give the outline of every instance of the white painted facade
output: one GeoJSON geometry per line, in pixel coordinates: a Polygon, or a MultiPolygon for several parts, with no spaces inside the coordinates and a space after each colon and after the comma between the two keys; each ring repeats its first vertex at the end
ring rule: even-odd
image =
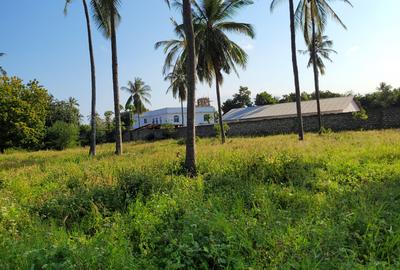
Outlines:
{"type": "MultiPolygon", "coordinates": [[[[140,127],[141,127],[151,124],[160,125],[165,124],[182,125],[182,112],[180,107],[169,107],[143,113],[140,117],[140,127]]],[[[214,123],[214,118],[215,108],[211,106],[205,107],[196,107],[195,125],[205,125],[214,123]],[[206,115],[210,115],[210,123],[208,123],[206,119],[206,115]]],[[[183,125],[186,126],[187,124],[186,108],[183,108],[184,117],[184,121],[183,125]]],[[[134,129],[139,128],[139,124],[138,122],[137,115],[135,115],[135,121],[133,127],[134,129]]]]}

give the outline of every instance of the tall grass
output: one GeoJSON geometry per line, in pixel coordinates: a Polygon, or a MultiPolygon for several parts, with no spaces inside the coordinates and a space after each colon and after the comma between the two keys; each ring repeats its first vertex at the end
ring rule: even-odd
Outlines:
{"type": "Polygon", "coordinates": [[[319,136],[310,134],[305,142],[298,142],[295,135],[232,139],[222,147],[217,140],[205,139],[199,141],[199,176],[192,180],[182,174],[184,147],[173,140],[151,143],[131,143],[126,145],[126,155],[119,157],[113,155],[113,145],[99,146],[97,158],[89,159],[86,149],[73,149],[61,152],[13,152],[0,156],[0,269],[400,269],[400,143],[400,133],[396,130],[391,131],[351,132],[319,136]]]}

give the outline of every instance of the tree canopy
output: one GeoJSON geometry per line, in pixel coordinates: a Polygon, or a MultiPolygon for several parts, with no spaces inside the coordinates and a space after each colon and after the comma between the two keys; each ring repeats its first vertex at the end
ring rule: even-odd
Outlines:
{"type": "Polygon", "coordinates": [[[48,111],[49,97],[47,90],[40,85],[38,81],[34,80],[24,85],[22,80],[15,77],[2,76],[0,82],[0,151],[4,151],[7,147],[19,147],[32,149],[36,149],[40,147],[45,135],[45,128],[46,116],[48,111]]]}
{"type": "Polygon", "coordinates": [[[265,92],[258,93],[256,96],[255,100],[255,104],[256,106],[260,106],[274,104],[278,103],[278,99],[274,97],[270,94],[268,92],[264,91],[265,92]]]}

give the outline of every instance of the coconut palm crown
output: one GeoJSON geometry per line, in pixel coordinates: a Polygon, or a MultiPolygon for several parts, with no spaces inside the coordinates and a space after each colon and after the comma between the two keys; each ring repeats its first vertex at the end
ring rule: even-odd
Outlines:
{"type": "MultiPolygon", "coordinates": [[[[325,75],[325,68],[324,59],[333,62],[329,55],[332,53],[337,53],[333,48],[332,50],[333,45],[333,41],[328,39],[328,36],[317,35],[315,43],[316,51],[316,64],[321,75],[325,75]]],[[[303,54],[309,54],[310,57],[307,66],[310,67],[313,65],[313,60],[312,53],[313,51],[312,44],[308,44],[308,46],[307,50],[300,50],[299,52],[303,54]]]]}
{"type": "Polygon", "coordinates": [[[194,21],[196,32],[196,44],[198,59],[197,72],[200,80],[211,84],[215,78],[218,106],[219,118],[219,122],[221,129],[221,139],[223,144],[225,141],[225,135],[222,122],[222,116],[220,92],[220,86],[223,82],[223,78],[222,71],[229,75],[232,70],[237,74],[236,65],[245,68],[248,56],[246,52],[237,44],[228,37],[226,33],[234,33],[246,35],[251,38],[255,38],[255,32],[251,24],[232,21],[232,17],[242,8],[253,3],[253,1],[247,0],[203,0],[198,2],[194,2],[194,21]]]}
{"type": "Polygon", "coordinates": [[[126,87],[121,87],[121,89],[129,93],[131,95],[130,96],[127,101],[125,107],[127,108],[131,106],[133,103],[135,113],[137,114],[139,127],[140,127],[140,116],[144,111],[144,103],[151,104],[150,100],[151,96],[150,91],[151,93],[151,89],[150,86],[146,85],[144,81],[140,78],[135,78],[134,82],[130,81],[128,81],[128,86],[126,87]]]}

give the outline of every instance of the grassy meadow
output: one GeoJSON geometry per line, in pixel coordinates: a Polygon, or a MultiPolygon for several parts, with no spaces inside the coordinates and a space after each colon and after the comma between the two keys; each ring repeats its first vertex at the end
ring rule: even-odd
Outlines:
{"type": "Polygon", "coordinates": [[[231,139],[223,146],[215,139],[202,139],[197,143],[199,176],[193,180],[184,176],[182,169],[184,146],[172,140],[149,143],[130,143],[124,145],[125,154],[120,157],[113,155],[114,145],[100,145],[97,158],[91,159],[87,156],[88,149],[78,148],[60,152],[11,152],[0,156],[0,269],[400,269],[400,132],[396,130],[334,133],[323,135],[307,134],[306,141],[300,143],[295,135],[231,139]]]}

